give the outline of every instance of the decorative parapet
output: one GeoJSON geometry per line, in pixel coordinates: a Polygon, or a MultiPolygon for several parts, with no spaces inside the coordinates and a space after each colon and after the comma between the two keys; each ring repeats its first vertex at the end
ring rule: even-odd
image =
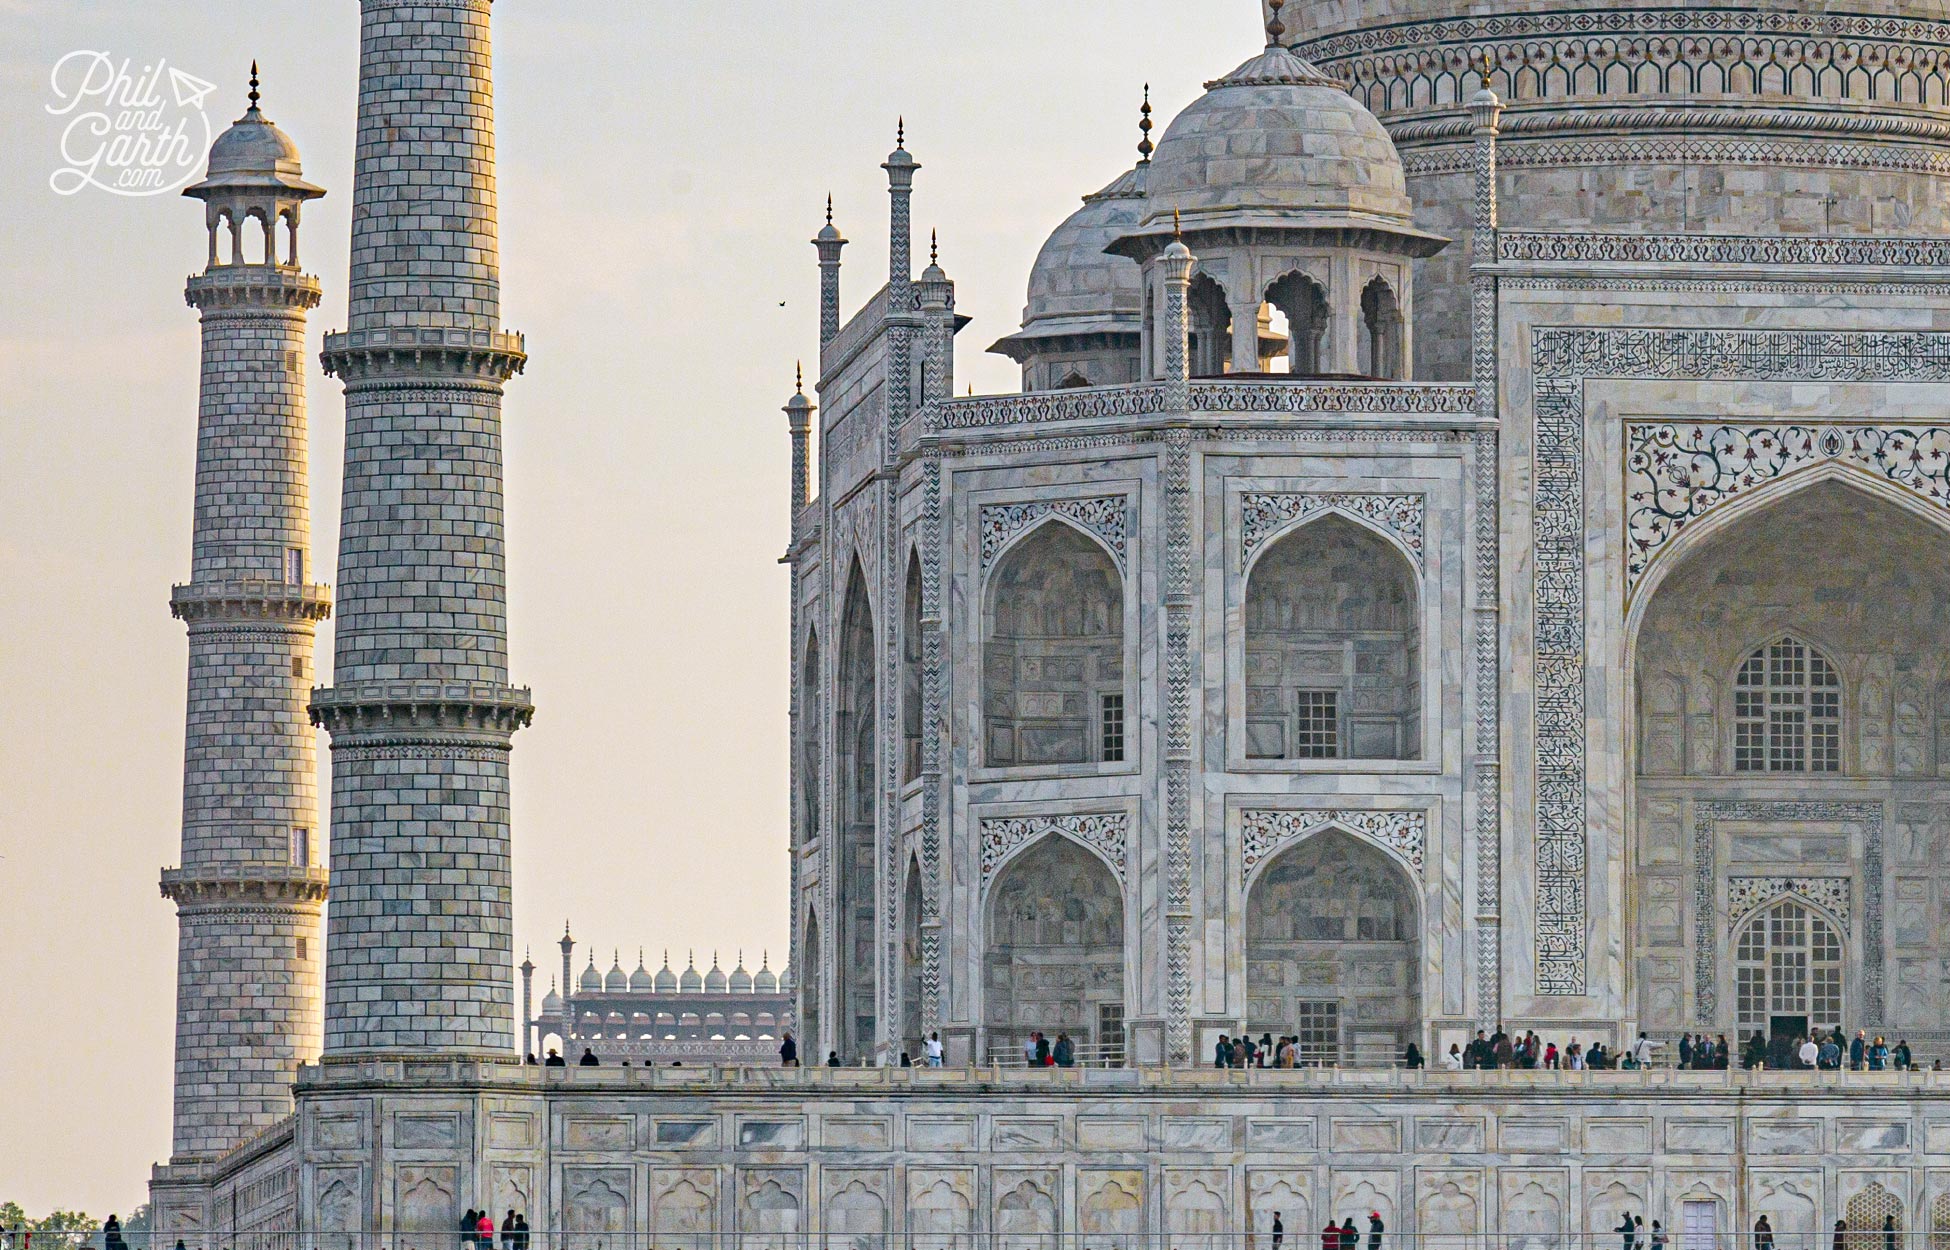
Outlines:
{"type": "MultiPolygon", "coordinates": [[[[1474,385],[1351,381],[1209,379],[1190,383],[1189,413],[1208,414],[1441,415],[1474,416],[1474,385]]],[[[1165,415],[1169,413],[1163,383],[1137,384],[955,399],[930,405],[923,411],[923,423],[929,433],[1165,415]]]]}
{"type": "Polygon", "coordinates": [[[243,620],[301,621],[314,622],[325,619],[331,612],[330,586],[323,584],[292,584],[263,578],[184,583],[171,587],[171,615],[192,624],[207,621],[232,622],[243,620]]]}
{"type": "Polygon", "coordinates": [[[532,722],[534,710],[530,689],[486,682],[397,681],[353,683],[315,690],[309,707],[312,724],[328,729],[335,739],[350,739],[352,745],[383,745],[390,741],[450,740],[505,747],[510,734],[532,722]]]}
{"type": "Polygon", "coordinates": [[[328,333],[320,356],[326,373],[348,382],[407,374],[489,379],[501,382],[525,368],[525,341],[521,333],[460,328],[403,326],[328,333]]]}
{"type": "Polygon", "coordinates": [[[1499,236],[1499,260],[1506,262],[1570,262],[1632,264],[1661,263],[1723,266],[1847,266],[1950,267],[1950,240],[1929,238],[1603,234],[1504,231],[1499,236]]]}
{"type": "Polygon", "coordinates": [[[222,907],[241,905],[321,904],[327,896],[328,872],[324,867],[247,863],[163,870],[159,885],[161,895],[176,902],[181,908],[222,907]]]}
{"type": "Polygon", "coordinates": [[[1203,380],[1190,383],[1191,408],[1201,412],[1364,414],[1385,415],[1438,415],[1475,416],[1474,384],[1450,384],[1346,381],[1249,381],[1203,380]]]}
{"type": "Polygon", "coordinates": [[[1487,56],[1491,65],[1488,86],[1504,98],[1523,101],[1689,95],[1788,96],[1796,99],[1930,105],[1950,96],[1950,23],[1862,14],[1675,6],[1604,10],[1574,9],[1526,14],[1498,12],[1353,30],[1294,45],[1299,53],[1347,85],[1354,95],[1377,114],[1457,106],[1476,82],[1476,67],[1487,56]]]}
{"type": "Polygon", "coordinates": [[[294,268],[269,265],[218,266],[188,278],[185,291],[186,303],[199,310],[246,306],[288,308],[306,310],[316,307],[320,301],[322,289],[318,278],[294,268]]]}

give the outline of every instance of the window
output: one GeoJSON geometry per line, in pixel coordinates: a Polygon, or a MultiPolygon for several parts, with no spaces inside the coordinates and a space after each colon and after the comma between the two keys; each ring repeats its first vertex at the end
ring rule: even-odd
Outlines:
{"type": "Polygon", "coordinates": [[[1806,1017],[1810,1028],[1832,1028],[1842,1023],[1842,948],[1837,932],[1818,912],[1791,897],[1778,902],[1751,921],[1741,935],[1736,948],[1736,1006],[1740,1031],[1770,1032],[1771,1017],[1779,1015],[1806,1017]]]}
{"type": "Polygon", "coordinates": [[[284,578],[285,583],[291,585],[301,585],[304,578],[304,554],[302,548],[288,548],[285,553],[284,578]]]}
{"type": "Polygon", "coordinates": [[[1338,1064],[1340,1045],[1340,1003],[1336,1000],[1310,1000],[1297,1002],[1296,1033],[1299,1039],[1299,1056],[1302,1064],[1322,1066],[1338,1064]]]}
{"type": "Polygon", "coordinates": [[[296,956],[299,961],[305,961],[309,959],[308,948],[308,938],[301,936],[296,939],[296,956]]]}
{"type": "Polygon", "coordinates": [[[1734,766],[1740,772],[1839,772],[1841,759],[1841,683],[1833,666],[1819,653],[1793,637],[1785,637],[1751,652],[1736,675],[1734,766]]]}
{"type": "Polygon", "coordinates": [[[1114,1062],[1121,1056],[1125,1041],[1123,1004],[1119,1002],[1103,1002],[1098,1004],[1097,1042],[1107,1062],[1114,1062]]]}
{"type": "Polygon", "coordinates": [[[1297,692],[1296,759],[1339,759],[1339,693],[1334,690],[1302,690],[1297,692]]]}
{"type": "Polygon", "coordinates": [[[312,866],[309,828],[295,827],[291,830],[290,851],[290,861],[294,866],[303,867],[312,866]]]}
{"type": "Polygon", "coordinates": [[[294,656],[291,661],[291,674],[293,678],[303,679],[304,674],[304,662],[302,657],[294,656]]]}
{"type": "Polygon", "coordinates": [[[1101,694],[1101,758],[1103,762],[1122,762],[1125,757],[1124,753],[1125,733],[1124,697],[1121,691],[1101,694]]]}

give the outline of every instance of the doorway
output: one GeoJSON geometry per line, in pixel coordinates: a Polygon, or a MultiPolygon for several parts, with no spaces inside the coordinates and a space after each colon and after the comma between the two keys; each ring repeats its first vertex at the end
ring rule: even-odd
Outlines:
{"type": "Polygon", "coordinates": [[[1680,1250],[1714,1250],[1717,1231],[1717,1202],[1710,1200],[1687,1200],[1682,1203],[1680,1250]]]}

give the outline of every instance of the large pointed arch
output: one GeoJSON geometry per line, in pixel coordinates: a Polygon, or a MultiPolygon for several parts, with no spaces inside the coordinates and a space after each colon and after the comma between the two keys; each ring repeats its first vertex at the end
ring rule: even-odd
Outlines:
{"type": "Polygon", "coordinates": [[[1394,1062],[1405,1043],[1422,1040],[1422,909],[1416,880],[1394,856],[1337,825],[1328,825],[1277,850],[1248,881],[1245,904],[1247,1028],[1252,1032],[1300,1036],[1302,1059],[1321,1063],[1394,1062]]]}
{"type": "Polygon", "coordinates": [[[820,837],[824,771],[825,707],[818,627],[808,629],[799,671],[800,801],[800,827],[802,844],[820,837]]]}
{"type": "Polygon", "coordinates": [[[990,567],[984,589],[982,689],[983,761],[990,766],[1118,764],[1126,759],[1125,589],[1121,567],[1109,548],[1064,515],[1052,512],[1000,551],[990,567]]]}
{"type": "Polygon", "coordinates": [[[856,559],[850,571],[841,610],[835,708],[836,805],[832,887],[834,992],[832,1034],[843,1059],[852,1060],[871,1052],[876,1035],[876,855],[879,812],[879,733],[876,630],[863,567],[856,559]]]}
{"type": "Polygon", "coordinates": [[[904,586],[900,648],[900,708],[902,732],[901,779],[903,785],[917,778],[922,770],[923,708],[922,677],[922,578],[918,550],[910,550],[904,586]]]}
{"type": "Polygon", "coordinates": [[[1040,1030],[1053,1041],[1066,1032],[1078,1045],[1121,1044],[1126,986],[1126,924],[1123,891],[1108,862],[1080,841],[1048,831],[1021,848],[997,870],[983,903],[983,1020],[989,1055],[1013,1060],[1032,1030],[1040,1030]]]}
{"type": "Polygon", "coordinates": [[[1313,515],[1261,546],[1246,568],[1243,621],[1245,758],[1258,760],[1419,759],[1422,751],[1423,675],[1419,576],[1396,538],[1342,509],[1332,508],[1313,515]]]}

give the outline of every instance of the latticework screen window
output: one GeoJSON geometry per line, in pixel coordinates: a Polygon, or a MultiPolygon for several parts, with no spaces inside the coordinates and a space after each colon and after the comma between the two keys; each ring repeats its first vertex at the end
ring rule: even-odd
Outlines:
{"type": "Polygon", "coordinates": [[[1304,759],[1334,759],[1340,757],[1339,692],[1334,690],[1302,690],[1297,692],[1296,757],[1304,759]]]}
{"type": "Polygon", "coordinates": [[[1741,933],[1735,952],[1737,1017],[1740,1031],[1768,1031],[1772,1015],[1806,1016],[1810,1029],[1831,1029],[1843,1023],[1842,1011],[1843,952],[1839,935],[1822,915],[1800,902],[1785,898],[1751,921],[1741,933]]]}
{"type": "Polygon", "coordinates": [[[1303,1062],[1329,1064],[1338,1063],[1340,1040],[1340,1003],[1336,1000],[1314,1000],[1297,1002],[1296,1034],[1299,1039],[1300,1054],[1303,1062]]]}
{"type": "Polygon", "coordinates": [[[1839,772],[1841,765],[1841,682],[1835,669],[1823,656],[1795,638],[1786,637],[1755,650],[1743,662],[1736,677],[1734,767],[1740,772],[1839,772]]]}

